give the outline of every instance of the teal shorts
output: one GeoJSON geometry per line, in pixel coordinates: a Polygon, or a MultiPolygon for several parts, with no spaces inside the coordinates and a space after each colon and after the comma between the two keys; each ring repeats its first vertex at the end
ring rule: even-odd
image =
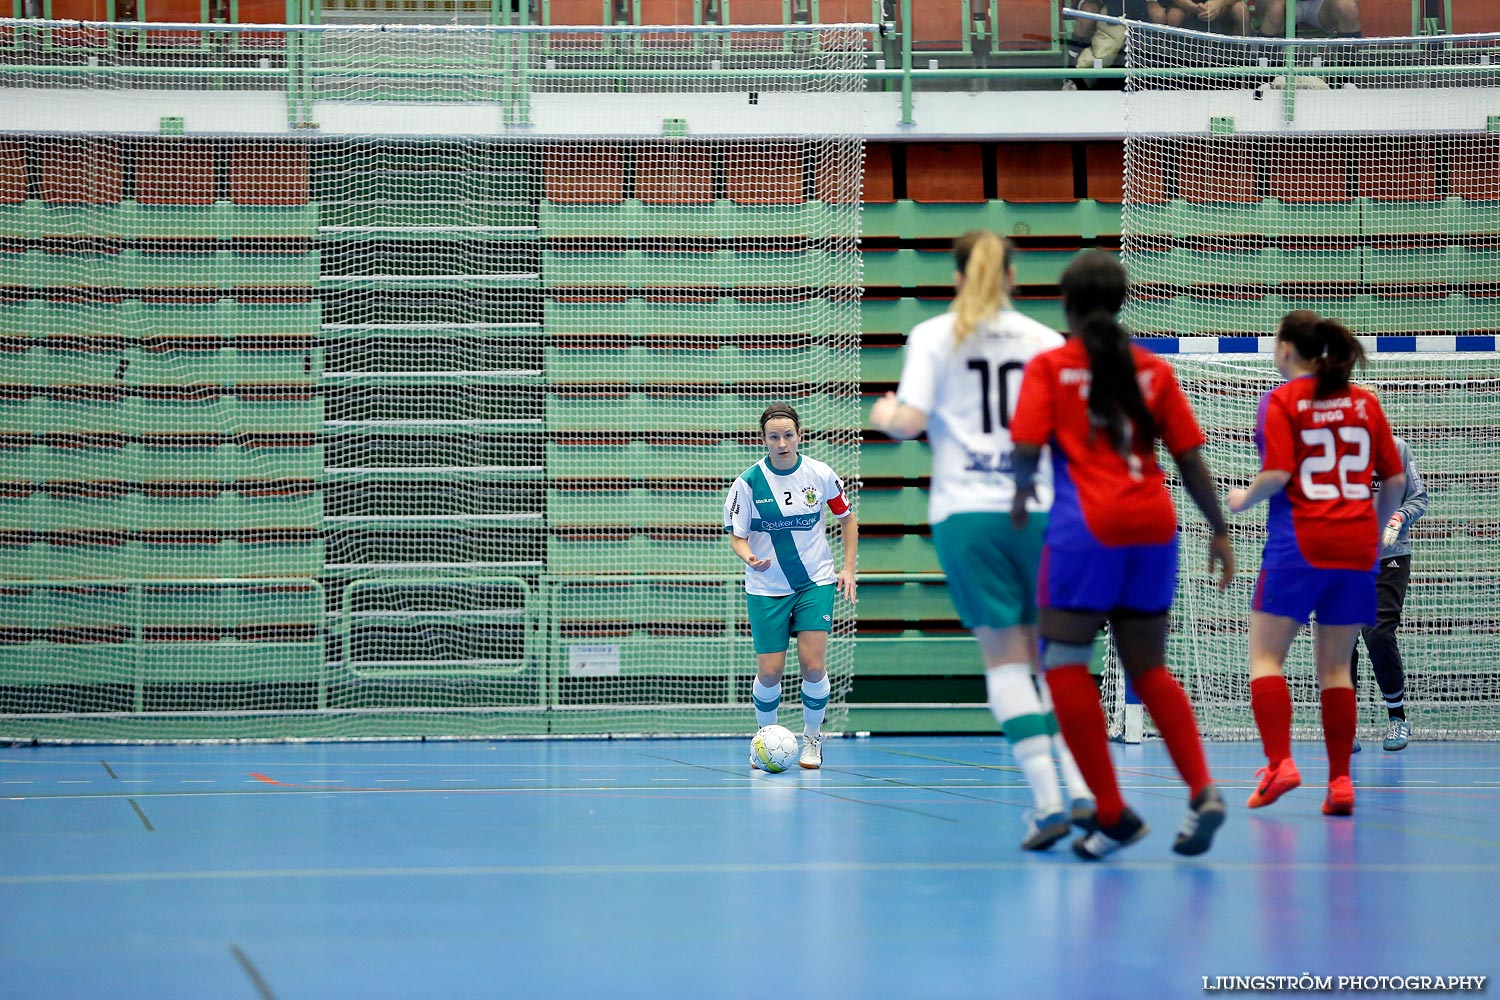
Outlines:
{"type": "Polygon", "coordinates": [[[1037,580],[1048,515],[1031,513],[1026,528],[1019,532],[1011,527],[1009,513],[974,512],[954,514],[932,527],[933,544],[947,579],[948,592],[964,626],[971,630],[978,627],[1005,628],[1037,623],[1037,580]]]}
{"type": "Polygon", "coordinates": [[[791,634],[807,631],[831,631],[835,587],[831,584],[814,586],[789,595],[776,597],[746,594],[754,651],[758,654],[784,653],[788,650],[791,634]]]}

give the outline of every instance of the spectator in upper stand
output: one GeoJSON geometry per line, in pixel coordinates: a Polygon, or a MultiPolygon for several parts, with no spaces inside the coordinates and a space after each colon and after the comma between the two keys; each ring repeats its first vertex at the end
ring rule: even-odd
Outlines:
{"type": "Polygon", "coordinates": [[[1169,5],[1181,11],[1185,19],[1181,25],[1187,28],[1217,32],[1221,34],[1244,35],[1249,33],[1249,15],[1248,4],[1243,0],[1167,0],[1169,5]]]}
{"type": "MultiPolygon", "coordinates": [[[[1361,33],[1358,0],[1295,0],[1295,19],[1297,32],[1308,29],[1330,33],[1340,37],[1359,37],[1361,33]]],[[[1259,26],[1260,33],[1269,37],[1283,37],[1285,33],[1287,0],[1262,0],[1262,19],[1259,26]]]]}
{"type": "Polygon", "coordinates": [[[1175,0],[1161,0],[1161,2],[1150,2],[1145,5],[1145,12],[1147,19],[1156,24],[1163,24],[1174,27],[1183,27],[1187,25],[1191,17],[1196,17],[1197,3],[1192,0],[1184,0],[1180,3],[1175,0]]]}
{"type": "MultiPolygon", "coordinates": [[[[1080,0],[1077,6],[1080,10],[1160,24],[1228,34],[1247,34],[1249,29],[1248,7],[1245,0],[1080,0]]],[[[1068,45],[1070,57],[1078,69],[1113,66],[1124,48],[1125,31],[1121,26],[1084,19],[1074,19],[1068,45]]],[[[1082,84],[1068,80],[1062,89],[1078,89],[1082,84]]],[[[1334,3],[1351,3],[1355,0],[1327,0],[1334,3]]]]}

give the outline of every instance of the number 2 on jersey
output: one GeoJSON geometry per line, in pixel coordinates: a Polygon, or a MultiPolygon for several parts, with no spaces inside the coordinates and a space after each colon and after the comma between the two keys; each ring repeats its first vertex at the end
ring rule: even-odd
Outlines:
{"type": "Polygon", "coordinates": [[[1320,450],[1303,459],[1300,470],[1300,483],[1303,494],[1310,500],[1334,500],[1341,497],[1352,500],[1368,499],[1372,494],[1368,470],[1371,440],[1368,430],[1363,427],[1350,426],[1338,428],[1337,439],[1355,446],[1355,451],[1340,457],[1334,431],[1328,427],[1302,430],[1301,437],[1304,444],[1320,450]],[[1315,481],[1312,477],[1338,469],[1339,485],[1315,481]]]}
{"type": "Polygon", "coordinates": [[[987,434],[993,432],[995,423],[993,415],[998,413],[999,426],[1008,431],[1013,413],[1013,399],[1019,394],[1019,383],[1012,387],[1012,377],[1018,383],[1025,364],[1012,361],[997,366],[993,373],[990,364],[986,359],[978,358],[969,360],[966,367],[979,373],[980,387],[981,431],[987,434]],[[991,385],[998,386],[998,401],[991,402],[991,385]]]}

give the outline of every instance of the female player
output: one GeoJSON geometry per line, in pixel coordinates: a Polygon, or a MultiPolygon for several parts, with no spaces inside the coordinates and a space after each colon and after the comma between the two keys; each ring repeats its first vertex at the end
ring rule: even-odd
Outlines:
{"type": "Polygon", "coordinates": [[[900,389],[877,402],[870,418],[875,429],[904,440],[927,430],[934,454],[929,513],[934,544],[961,622],[976,636],[984,662],[988,702],[1032,791],[1035,807],[1022,840],[1023,849],[1044,850],[1069,833],[1071,821],[1091,826],[1094,810],[1092,796],[1057,733],[1055,718],[1035,687],[1036,613],[1035,583],[1051,493],[1050,473],[1042,477],[1031,509],[1039,516],[1023,530],[1012,530],[1008,517],[1014,492],[1009,429],[1013,399],[1024,367],[1034,355],[1064,343],[1061,335],[1011,309],[1008,292],[1013,279],[1009,244],[993,233],[973,231],[959,239],[954,246],[957,294],[951,311],[916,326],[907,340],[900,389]],[[1071,816],[1065,813],[1052,754],[1057,744],[1071,801],[1071,816]]]}
{"type": "MultiPolygon", "coordinates": [[[[1409,582],[1412,551],[1409,533],[1411,525],[1425,513],[1428,503],[1428,493],[1409,446],[1401,437],[1397,436],[1393,440],[1402,459],[1405,487],[1400,505],[1387,521],[1382,531],[1377,582],[1377,608],[1375,625],[1364,628],[1361,632],[1388,715],[1383,747],[1387,751],[1401,751],[1408,746],[1411,732],[1404,705],[1405,685],[1404,667],[1397,637],[1409,582]]],[[[1351,680],[1358,690],[1358,643],[1351,652],[1351,680]]]]}
{"type": "Polygon", "coordinates": [[[758,727],[776,724],[790,634],[797,633],[804,726],[799,766],[810,769],[821,768],[821,728],[831,687],[825,669],[828,634],[831,630],[835,588],[852,603],[856,598],[855,570],[858,536],[857,526],[840,479],[828,465],[799,454],[801,431],[797,412],[788,404],[776,402],[763,411],[759,422],[768,455],[736,479],[724,505],[724,522],[734,554],[746,565],[745,585],[757,670],[752,693],[758,727]],[[844,566],[836,573],[822,518],[825,503],[840,522],[844,566]]]}
{"type": "Polygon", "coordinates": [[[1268,761],[1247,806],[1262,808],[1300,785],[1300,775],[1290,753],[1292,702],[1283,673],[1286,654],[1300,629],[1315,615],[1315,657],[1329,770],[1328,793],[1322,808],[1326,815],[1352,815],[1356,797],[1348,769],[1358,717],[1349,664],[1361,627],[1376,622],[1375,570],[1383,525],[1390,521],[1406,490],[1402,464],[1381,406],[1373,393],[1348,381],[1354,365],[1364,363],[1364,350],[1348,328],[1308,310],[1287,313],[1278,329],[1275,358],[1277,369],[1288,381],[1262,396],[1255,432],[1263,466],[1248,488],[1230,490],[1228,508],[1237,514],[1269,498],[1267,538],[1253,601],[1249,636],[1252,709],[1268,761]],[[1372,497],[1372,470],[1382,483],[1377,500],[1372,497]]]}
{"type": "Polygon", "coordinates": [[[1124,269],[1113,256],[1096,250],[1077,257],[1060,278],[1071,341],[1034,359],[1027,370],[1010,432],[1016,448],[1013,523],[1020,527],[1030,520],[1026,502],[1035,494],[1041,447],[1050,443],[1056,497],[1047,528],[1038,586],[1044,667],[1062,733],[1097,800],[1097,829],[1073,841],[1074,852],[1086,860],[1098,860],[1142,838],[1148,827],[1121,799],[1109,754],[1107,732],[1097,690],[1087,671],[1095,635],[1108,620],[1121,661],[1190,790],[1189,812],[1172,848],[1181,855],[1206,852],[1226,814],[1222,795],[1211,780],[1190,702],[1165,665],[1168,614],[1177,576],[1177,516],[1154,452],[1159,438],[1173,456],[1185,488],[1212,528],[1208,569],[1219,568],[1221,592],[1233,576],[1233,553],[1211,475],[1199,452],[1205,440],[1171,367],[1154,354],[1132,345],[1116,319],[1128,289],[1124,269]]]}

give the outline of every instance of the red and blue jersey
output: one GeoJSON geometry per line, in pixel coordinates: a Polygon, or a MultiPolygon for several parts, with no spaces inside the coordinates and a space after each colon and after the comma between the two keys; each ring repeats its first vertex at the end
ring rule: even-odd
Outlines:
{"type": "MultiPolygon", "coordinates": [[[[1010,430],[1013,442],[1051,446],[1055,498],[1048,526],[1047,543],[1060,548],[1165,544],[1173,540],[1176,530],[1176,512],[1155,454],[1156,439],[1135,439],[1124,456],[1113,447],[1105,429],[1093,424],[1088,407],[1091,373],[1087,349],[1076,338],[1063,346],[1036,356],[1028,365],[1010,430]]],[[[1204,445],[1204,436],[1170,365],[1153,353],[1134,345],[1131,351],[1143,397],[1156,425],[1156,434],[1174,456],[1204,445]]]]}
{"type": "Polygon", "coordinates": [[[1374,393],[1353,383],[1334,395],[1318,396],[1313,375],[1294,378],[1261,397],[1255,431],[1263,470],[1283,471],[1292,475],[1284,490],[1271,497],[1263,567],[1372,570],[1378,557],[1380,532],[1371,483],[1402,473],[1403,464],[1384,413],[1374,393]]]}

